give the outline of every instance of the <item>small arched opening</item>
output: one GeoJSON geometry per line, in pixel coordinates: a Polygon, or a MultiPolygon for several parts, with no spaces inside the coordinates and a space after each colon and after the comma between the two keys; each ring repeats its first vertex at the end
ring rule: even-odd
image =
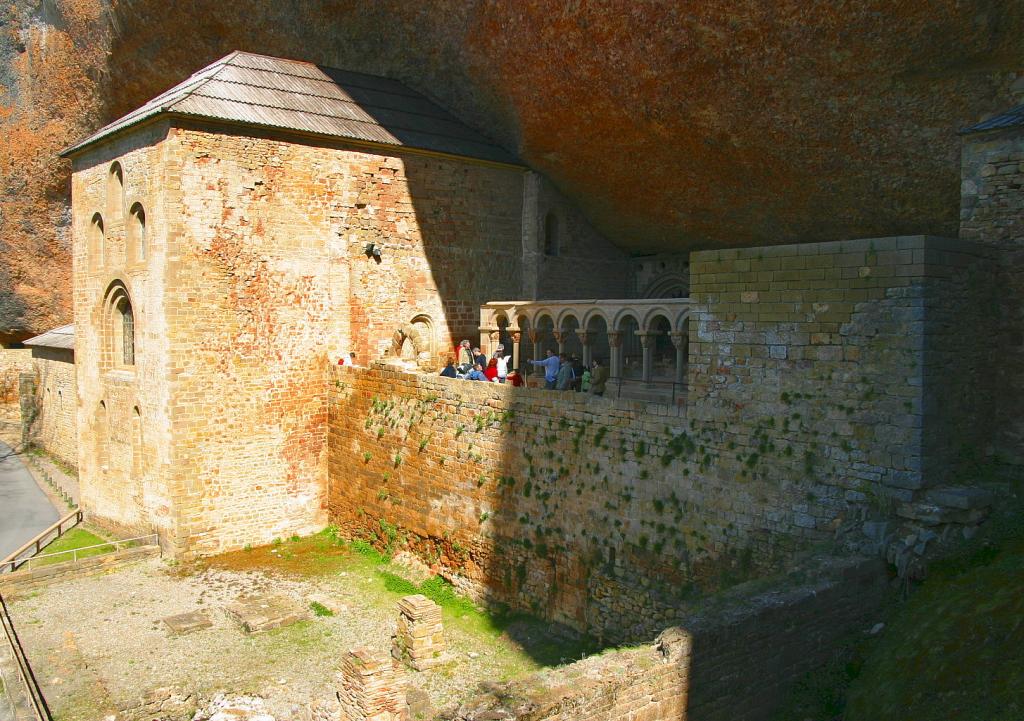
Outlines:
{"type": "Polygon", "coordinates": [[[88,235],[88,266],[94,270],[98,270],[104,266],[105,243],[104,221],[101,214],[97,212],[92,217],[89,228],[88,235]]]}
{"type": "Polygon", "coordinates": [[[128,233],[129,253],[130,262],[143,262],[147,258],[146,215],[143,207],[140,203],[136,203],[130,208],[128,233]]]}
{"type": "Polygon", "coordinates": [[[107,177],[106,190],[106,214],[109,221],[116,222],[123,219],[124,197],[124,175],[122,167],[119,162],[114,162],[110,167],[107,177]]]}

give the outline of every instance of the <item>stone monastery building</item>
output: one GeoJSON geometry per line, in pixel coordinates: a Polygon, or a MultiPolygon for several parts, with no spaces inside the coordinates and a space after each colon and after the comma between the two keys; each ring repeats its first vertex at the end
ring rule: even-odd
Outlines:
{"type": "Polygon", "coordinates": [[[623,255],[596,232],[553,188],[492,142],[396,81],[236,51],[66,151],[74,160],[73,184],[76,360],[80,370],[80,428],[91,441],[81,447],[80,472],[87,481],[84,502],[126,530],[156,527],[175,544],[213,550],[250,543],[253,522],[265,524],[263,540],[324,525],[326,391],[328,363],[353,350],[359,359],[374,359],[391,349],[396,332],[409,333],[433,364],[461,338],[479,338],[480,306],[490,299],[553,296],[568,286],[578,296],[620,297],[628,291],[623,255]],[[544,225],[559,237],[557,253],[542,248],[544,225]]]}
{"type": "MultiPolygon", "coordinates": [[[[989,450],[995,415],[988,346],[998,267],[989,238],[1009,197],[991,183],[1019,167],[1022,143],[983,136],[964,154],[969,232],[974,241],[908,236],[630,258],[598,233],[548,181],[425,97],[391,80],[236,51],[72,148],[78,460],[83,505],[95,520],[127,532],[159,533],[163,547],[178,556],[213,553],[337,524],[353,533],[405,533],[412,548],[450,571],[450,576],[518,605],[536,604],[574,626],[614,632],[635,609],[654,609],[691,584],[714,585],[724,574],[776,569],[812,542],[836,539],[907,565],[916,546],[899,546],[897,528],[915,524],[936,531],[977,523],[987,499],[964,485],[957,466],[963,448],[989,450]],[[519,366],[555,347],[610,363],[615,391],[604,399],[436,378],[437,366],[463,337],[489,351],[501,341],[519,366]],[[404,359],[430,374],[415,375],[379,361],[404,359]],[[363,368],[338,368],[337,359],[351,351],[363,368]]],[[[647,616],[654,629],[669,617],[647,616]]]]}

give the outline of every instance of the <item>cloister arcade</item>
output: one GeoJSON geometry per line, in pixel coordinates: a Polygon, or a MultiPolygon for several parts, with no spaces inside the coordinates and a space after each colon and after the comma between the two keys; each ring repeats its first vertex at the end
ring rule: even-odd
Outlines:
{"type": "Polygon", "coordinates": [[[481,307],[480,340],[482,350],[489,355],[500,343],[512,357],[512,365],[527,374],[543,375],[529,367],[528,360],[543,358],[546,350],[579,356],[586,366],[595,358],[608,366],[613,385],[621,395],[635,397],[680,396],[685,389],[690,299],[673,299],[586,300],[490,302],[481,307]]]}

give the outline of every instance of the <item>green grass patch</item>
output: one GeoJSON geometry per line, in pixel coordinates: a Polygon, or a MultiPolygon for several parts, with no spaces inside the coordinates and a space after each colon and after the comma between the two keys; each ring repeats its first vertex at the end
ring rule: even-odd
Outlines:
{"type": "Polygon", "coordinates": [[[311,609],[317,617],[329,617],[334,616],[334,612],[319,602],[313,601],[310,605],[311,609]]]}
{"type": "Polygon", "coordinates": [[[44,548],[41,555],[62,553],[58,556],[48,557],[32,562],[31,567],[39,567],[73,560],[76,556],[80,559],[109,553],[116,550],[113,544],[106,543],[106,539],[100,537],[80,527],[75,527],[70,530],[44,548]],[[77,554],[68,552],[77,550],[77,554]],[[99,546],[94,548],[86,548],[91,546],[99,546]]]}

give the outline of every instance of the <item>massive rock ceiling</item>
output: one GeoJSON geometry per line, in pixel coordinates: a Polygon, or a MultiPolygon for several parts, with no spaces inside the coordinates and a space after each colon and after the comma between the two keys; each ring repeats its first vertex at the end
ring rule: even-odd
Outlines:
{"type": "Polygon", "coordinates": [[[0,81],[10,90],[0,106],[0,191],[3,195],[0,239],[0,333],[21,334],[69,320],[69,261],[66,243],[68,164],[55,157],[59,147],[132,108],[234,48],[283,56],[400,78],[499,141],[558,184],[612,241],[632,253],[927,232],[950,235],[957,233],[959,127],[1015,103],[1012,89],[1024,83],[1024,3],[1014,0],[612,0],[602,2],[535,0],[302,0],[295,2],[196,0],[19,0],[0,12],[0,81]]]}

